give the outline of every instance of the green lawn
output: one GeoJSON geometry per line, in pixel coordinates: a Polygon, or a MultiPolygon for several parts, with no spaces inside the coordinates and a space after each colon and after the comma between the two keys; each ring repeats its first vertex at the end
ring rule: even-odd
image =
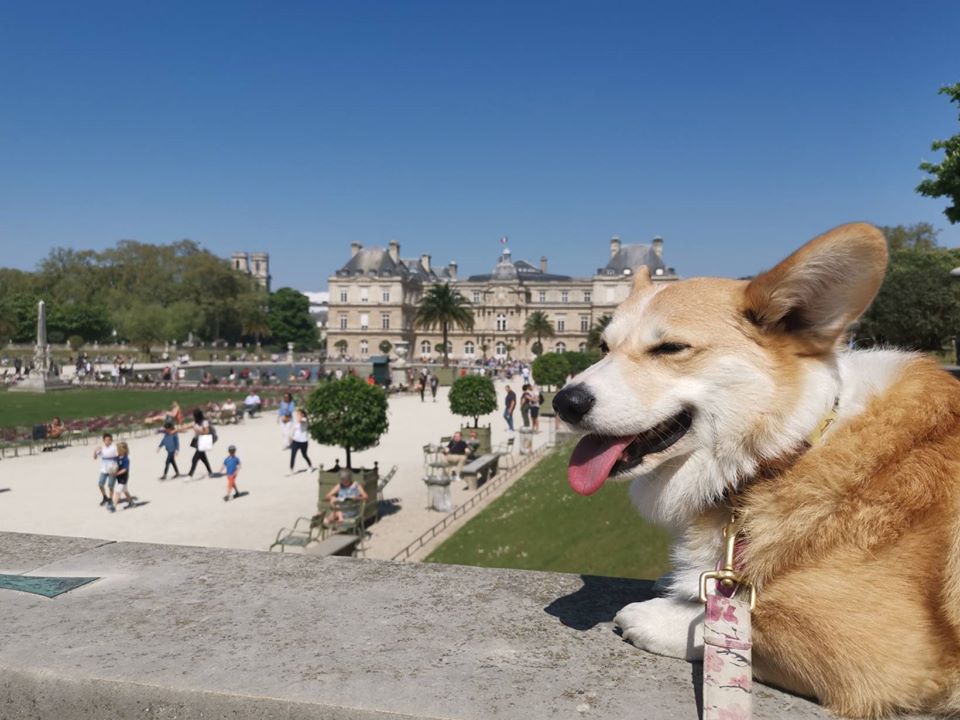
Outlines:
{"type": "Polygon", "coordinates": [[[640,517],[628,499],[628,484],[608,482],[594,495],[586,497],[577,496],[566,483],[566,465],[573,445],[565,445],[556,449],[505,493],[434,551],[426,560],[431,562],[554,571],[635,578],[656,578],[670,569],[668,557],[669,536],[640,517]]]}
{"type": "Polygon", "coordinates": [[[60,416],[64,421],[154,410],[167,409],[173,400],[177,400],[186,413],[196,406],[231,396],[239,403],[246,391],[190,391],[160,390],[156,391],[99,389],[92,388],[60,391],[42,394],[0,392],[0,427],[26,426],[49,421],[55,416],[60,416]]]}

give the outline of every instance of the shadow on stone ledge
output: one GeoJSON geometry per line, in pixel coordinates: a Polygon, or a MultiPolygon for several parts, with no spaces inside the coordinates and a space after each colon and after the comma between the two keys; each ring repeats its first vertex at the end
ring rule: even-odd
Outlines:
{"type": "Polygon", "coordinates": [[[627,604],[651,599],[657,595],[654,589],[654,581],[597,576],[581,575],[583,586],[575,592],[557,599],[545,608],[545,612],[556,617],[566,626],[579,630],[588,630],[601,623],[611,622],[618,611],[627,604]]]}

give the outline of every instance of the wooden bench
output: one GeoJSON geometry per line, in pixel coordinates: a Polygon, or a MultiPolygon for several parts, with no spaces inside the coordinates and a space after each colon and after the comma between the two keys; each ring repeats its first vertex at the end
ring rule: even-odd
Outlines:
{"type": "Polygon", "coordinates": [[[490,478],[495,475],[498,469],[499,457],[498,453],[490,453],[479,457],[464,466],[461,474],[468,484],[469,489],[475,490],[490,478]]]}
{"type": "Polygon", "coordinates": [[[360,535],[344,533],[334,533],[329,536],[318,543],[307,546],[304,550],[304,555],[321,556],[353,556],[361,539],[360,535]]]}

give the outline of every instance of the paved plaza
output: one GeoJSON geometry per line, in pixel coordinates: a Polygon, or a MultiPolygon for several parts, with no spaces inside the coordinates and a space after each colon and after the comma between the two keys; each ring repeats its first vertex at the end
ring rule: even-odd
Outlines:
{"type": "MultiPolygon", "coordinates": [[[[297,517],[315,514],[317,506],[317,473],[299,472],[289,476],[289,451],[284,447],[274,412],[236,425],[218,426],[219,441],[208,455],[216,472],[230,444],[235,444],[243,465],[236,484],[249,495],[224,503],[226,477],[159,480],[165,454],[156,452],[159,435],[129,439],[131,463],[130,491],[145,505],[111,514],[99,505],[100,495],[96,487],[100,463],[92,458],[95,444],[73,446],[38,455],[0,460],[0,530],[130,541],[260,550],[267,550],[280,527],[290,526],[297,517]]],[[[457,430],[462,419],[451,414],[447,400],[449,389],[440,387],[436,402],[421,403],[418,395],[392,396],[389,403],[389,429],[376,448],[353,453],[354,465],[370,466],[377,460],[383,474],[395,463],[399,470],[385,490],[386,513],[371,529],[367,557],[389,559],[442,518],[440,513],[427,509],[427,492],[423,480],[423,446],[457,430]]],[[[308,452],[315,466],[332,467],[336,459],[345,460],[342,449],[310,443],[308,452]]],[[[481,419],[481,424],[492,424],[494,445],[510,437],[499,411],[481,419]]],[[[187,473],[193,450],[188,446],[193,433],[181,433],[180,471],[187,473]]],[[[451,487],[454,503],[459,504],[473,493],[455,482],[451,487]]],[[[543,417],[535,448],[547,443],[551,419],[543,417]]],[[[502,405],[505,382],[497,382],[498,399],[502,405]]],[[[303,459],[297,456],[298,468],[303,468],[303,459]]],[[[201,465],[196,476],[206,475],[201,465]]],[[[519,411],[514,420],[520,426],[519,411]]]]}

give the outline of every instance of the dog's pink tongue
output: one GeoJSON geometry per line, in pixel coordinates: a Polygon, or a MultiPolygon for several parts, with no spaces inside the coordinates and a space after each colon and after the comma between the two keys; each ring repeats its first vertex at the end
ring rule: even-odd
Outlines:
{"type": "Polygon", "coordinates": [[[596,435],[587,435],[579,441],[571,456],[568,467],[568,481],[575,492],[584,496],[593,494],[600,488],[623,451],[634,438],[602,438],[596,435]]]}

